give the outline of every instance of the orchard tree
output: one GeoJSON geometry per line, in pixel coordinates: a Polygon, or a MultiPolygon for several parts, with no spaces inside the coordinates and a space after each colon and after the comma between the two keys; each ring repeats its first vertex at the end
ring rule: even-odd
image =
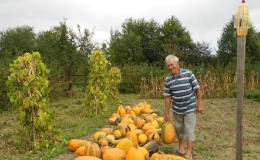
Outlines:
{"type": "Polygon", "coordinates": [[[73,74],[77,73],[80,69],[84,67],[85,53],[81,53],[81,51],[86,52],[83,46],[81,39],[79,39],[74,31],[68,27],[66,23],[62,22],[59,26],[56,26],[51,29],[47,31],[41,32],[37,35],[36,44],[36,50],[40,51],[42,54],[44,62],[51,68],[51,77],[55,77],[56,79],[64,81],[63,85],[64,87],[62,92],[71,93],[73,80],[72,78],[73,74]]]}
{"type": "Polygon", "coordinates": [[[10,28],[4,31],[1,31],[0,34],[0,66],[1,68],[6,67],[8,67],[9,63],[14,59],[26,52],[30,52],[33,51],[33,47],[35,43],[35,33],[33,32],[33,28],[28,26],[22,26],[20,27],[10,28]]]}

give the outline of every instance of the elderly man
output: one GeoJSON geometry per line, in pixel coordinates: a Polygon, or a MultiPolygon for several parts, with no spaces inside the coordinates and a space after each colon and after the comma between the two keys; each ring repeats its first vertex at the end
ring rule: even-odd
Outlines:
{"type": "Polygon", "coordinates": [[[172,107],[173,115],[173,121],[175,125],[176,132],[179,145],[178,151],[176,151],[176,154],[184,157],[190,160],[192,159],[192,146],[195,139],[196,112],[201,113],[202,111],[202,99],[201,90],[197,80],[193,73],[189,70],[180,68],[179,64],[179,60],[176,56],[168,55],[165,60],[166,65],[170,73],[165,80],[164,96],[165,98],[165,120],[168,121],[170,120],[170,107],[172,107]],[[184,142],[185,138],[187,141],[187,151],[185,152],[184,146],[184,142]],[[197,97],[197,102],[195,101],[197,97]]]}

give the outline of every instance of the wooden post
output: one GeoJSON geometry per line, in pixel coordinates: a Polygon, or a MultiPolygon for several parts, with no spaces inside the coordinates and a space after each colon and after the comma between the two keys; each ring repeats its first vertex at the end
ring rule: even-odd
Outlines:
{"type": "Polygon", "coordinates": [[[245,65],[245,50],[246,40],[246,36],[241,36],[243,37],[237,37],[237,122],[236,141],[236,160],[242,160],[243,156],[243,145],[242,141],[243,137],[242,135],[243,125],[243,105],[244,87],[244,83],[245,65]]]}

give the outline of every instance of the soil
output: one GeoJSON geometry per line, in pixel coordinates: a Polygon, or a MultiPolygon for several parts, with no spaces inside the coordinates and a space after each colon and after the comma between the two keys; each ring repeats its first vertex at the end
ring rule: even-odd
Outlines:
{"type": "MultiPolygon", "coordinates": [[[[207,99],[203,100],[203,113],[197,115],[196,136],[196,140],[194,143],[193,156],[193,160],[236,160],[236,128],[237,124],[236,109],[236,99],[226,98],[228,99],[207,99]]],[[[249,100],[244,100],[243,113],[243,160],[260,160],[260,103],[249,100]]],[[[163,100],[149,100],[144,100],[153,106],[158,109],[163,113],[163,100]]],[[[174,153],[178,147],[178,143],[176,142],[171,146],[165,146],[163,145],[159,147],[164,151],[168,149],[169,153],[174,153]]],[[[75,157],[74,152],[54,158],[54,160],[73,160],[75,157]]],[[[89,139],[93,136],[90,135],[85,138],[89,139]]],[[[136,104],[136,101],[130,102],[129,103],[136,104]]],[[[140,101],[144,101],[142,98],[140,101]]]]}

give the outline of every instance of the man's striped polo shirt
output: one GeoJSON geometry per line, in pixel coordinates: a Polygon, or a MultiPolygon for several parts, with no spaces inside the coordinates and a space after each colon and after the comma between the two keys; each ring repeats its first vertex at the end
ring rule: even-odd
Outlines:
{"type": "Polygon", "coordinates": [[[196,103],[195,90],[199,88],[201,88],[200,87],[196,78],[192,71],[185,69],[180,68],[178,77],[175,77],[171,74],[166,77],[165,82],[164,92],[164,96],[171,96],[172,100],[172,106],[173,112],[177,113],[178,114],[184,114],[196,111],[196,103]]]}

